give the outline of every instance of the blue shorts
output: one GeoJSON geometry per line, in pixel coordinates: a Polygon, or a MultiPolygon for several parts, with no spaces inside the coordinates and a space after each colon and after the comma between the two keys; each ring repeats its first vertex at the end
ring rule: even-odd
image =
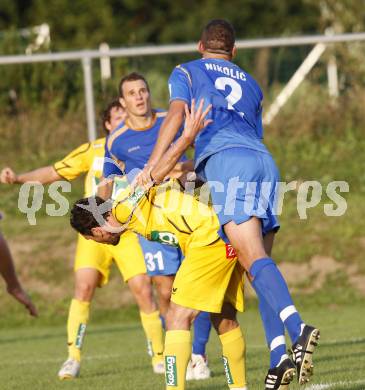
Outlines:
{"type": "Polygon", "coordinates": [[[278,183],[280,179],[279,172],[271,155],[242,147],[236,147],[217,152],[206,159],[201,166],[199,173],[208,183],[214,208],[220,221],[221,229],[219,233],[223,239],[228,240],[223,231],[223,226],[231,221],[240,224],[248,220],[253,216],[258,217],[262,222],[263,235],[273,230],[277,230],[280,226],[275,210],[275,205],[277,201],[278,183]]]}
{"type": "Polygon", "coordinates": [[[144,254],[145,262],[147,270],[147,274],[151,276],[164,275],[175,275],[181,264],[183,257],[180,249],[175,247],[154,242],[149,241],[141,236],[139,236],[139,240],[144,254]]]}

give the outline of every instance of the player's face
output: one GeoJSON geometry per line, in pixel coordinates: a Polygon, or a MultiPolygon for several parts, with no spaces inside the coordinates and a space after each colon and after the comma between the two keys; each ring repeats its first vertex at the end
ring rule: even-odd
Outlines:
{"type": "Polygon", "coordinates": [[[92,231],[93,235],[84,235],[84,238],[88,240],[92,240],[96,242],[105,244],[116,245],[119,243],[120,239],[120,234],[118,233],[114,233],[106,231],[101,228],[96,228],[98,229],[92,231]]]}
{"type": "Polygon", "coordinates": [[[124,109],[120,107],[113,107],[110,112],[110,121],[106,121],[105,124],[106,129],[110,132],[116,128],[121,122],[125,120],[126,116],[126,113],[124,109]]]}
{"type": "Polygon", "coordinates": [[[123,92],[123,96],[120,100],[122,105],[126,110],[127,116],[131,115],[138,116],[144,116],[149,113],[150,113],[151,109],[150,93],[149,92],[146,83],[142,80],[137,80],[133,81],[128,81],[124,82],[122,88],[123,92]]]}

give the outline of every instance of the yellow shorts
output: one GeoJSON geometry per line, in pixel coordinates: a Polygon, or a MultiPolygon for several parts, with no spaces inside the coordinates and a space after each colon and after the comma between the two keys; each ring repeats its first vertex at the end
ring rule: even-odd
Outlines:
{"type": "Polygon", "coordinates": [[[243,311],[244,307],[243,282],[243,269],[238,262],[236,256],[231,251],[231,247],[226,245],[220,238],[217,242],[207,246],[200,247],[196,245],[187,245],[186,248],[185,258],[177,272],[173,286],[171,301],[182,306],[202,311],[217,313],[221,312],[223,302],[229,302],[239,311],[243,311]]]}
{"type": "Polygon", "coordinates": [[[145,264],[143,251],[139,243],[138,237],[135,233],[128,231],[122,235],[119,243],[115,246],[97,243],[91,240],[87,240],[79,234],[74,265],[74,270],[85,268],[92,268],[98,270],[102,276],[100,286],[105,285],[109,279],[110,269],[113,259],[126,282],[133,277],[140,274],[144,274],[147,272],[145,264]]]}

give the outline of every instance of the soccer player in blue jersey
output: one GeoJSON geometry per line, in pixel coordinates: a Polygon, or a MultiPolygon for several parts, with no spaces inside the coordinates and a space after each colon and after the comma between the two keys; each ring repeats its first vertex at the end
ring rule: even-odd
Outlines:
{"type": "MultiPolygon", "coordinates": [[[[136,73],[132,73],[122,78],[119,87],[120,101],[128,118],[118,126],[108,137],[106,144],[105,158],[103,173],[105,178],[125,173],[129,174],[134,169],[143,169],[156,143],[161,125],[166,115],[167,111],[152,109],[150,93],[148,83],[142,75],[136,73]]],[[[139,240],[145,254],[147,267],[150,275],[154,276],[154,282],[160,284],[158,291],[165,291],[163,302],[167,302],[166,295],[170,296],[174,276],[180,266],[182,254],[179,249],[158,243],[149,241],[140,236],[139,240]]],[[[202,312],[194,322],[194,338],[192,356],[187,372],[187,379],[205,379],[211,376],[207,362],[205,350],[211,327],[209,313],[202,312]]],[[[180,176],[183,172],[186,159],[183,155],[180,163],[170,174],[180,176]]],[[[160,300],[160,313],[164,319],[168,306],[163,307],[160,300]]]]}
{"type": "Polygon", "coordinates": [[[271,354],[270,367],[265,382],[266,389],[284,389],[292,379],[296,367],[300,384],[306,383],[312,374],[312,353],[319,337],[319,330],[304,323],[294,305],[285,281],[271,256],[274,236],[280,225],[275,214],[275,199],[279,178],[279,172],[271,155],[263,143],[262,112],[262,92],[256,81],[246,72],[231,62],[235,54],[235,33],[231,24],[224,20],[211,20],[204,29],[198,47],[203,58],[177,66],[169,77],[170,103],[169,111],[161,128],[158,141],[147,165],[138,178],[139,184],[145,184],[151,180],[150,173],[172,142],[183,122],[185,104],[191,105],[194,98],[196,102],[204,100],[205,105],[211,104],[212,108],[208,118],[213,121],[195,138],[195,171],[209,184],[213,203],[221,225],[220,236],[229,241],[236,250],[241,264],[247,271],[259,300],[259,306],[271,354]],[[293,343],[292,350],[293,363],[286,353],[284,326],[288,332],[293,343]]]}

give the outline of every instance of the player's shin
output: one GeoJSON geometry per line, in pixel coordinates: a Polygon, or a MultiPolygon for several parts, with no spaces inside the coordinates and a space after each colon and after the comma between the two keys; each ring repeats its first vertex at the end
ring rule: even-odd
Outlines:
{"type": "Polygon", "coordinates": [[[164,356],[165,356],[165,370],[166,390],[185,390],[185,384],[186,370],[191,354],[191,334],[189,330],[171,330],[166,332],[164,356]]]}
{"type": "Polygon", "coordinates": [[[303,322],[295,307],[288,289],[287,284],[277,266],[271,258],[263,258],[254,261],[250,269],[250,274],[252,275],[253,279],[252,285],[255,290],[260,302],[265,301],[273,310],[276,315],[280,315],[281,321],[284,323],[293,342],[297,340],[301,333],[303,322]]]}
{"type": "Polygon", "coordinates": [[[245,389],[246,385],[245,349],[245,341],[240,326],[223,334],[219,335],[220,340],[222,344],[222,356],[225,373],[228,385],[230,389],[245,389]]]}
{"type": "Polygon", "coordinates": [[[145,332],[149,348],[149,351],[152,357],[152,364],[154,368],[158,365],[162,365],[163,361],[163,347],[164,349],[163,340],[163,331],[161,319],[158,311],[147,314],[141,311],[140,314],[142,325],[145,332]]]}
{"type": "Polygon", "coordinates": [[[262,321],[268,346],[270,350],[270,368],[273,368],[277,366],[283,358],[288,357],[286,353],[285,334],[285,329],[283,323],[280,318],[272,309],[264,299],[262,299],[259,304],[259,308],[262,321]]]}
{"type": "Polygon", "coordinates": [[[67,326],[68,340],[68,349],[69,357],[78,361],[82,360],[81,359],[81,351],[85,334],[88,321],[89,320],[90,302],[73,299],[70,306],[67,326]]]}

